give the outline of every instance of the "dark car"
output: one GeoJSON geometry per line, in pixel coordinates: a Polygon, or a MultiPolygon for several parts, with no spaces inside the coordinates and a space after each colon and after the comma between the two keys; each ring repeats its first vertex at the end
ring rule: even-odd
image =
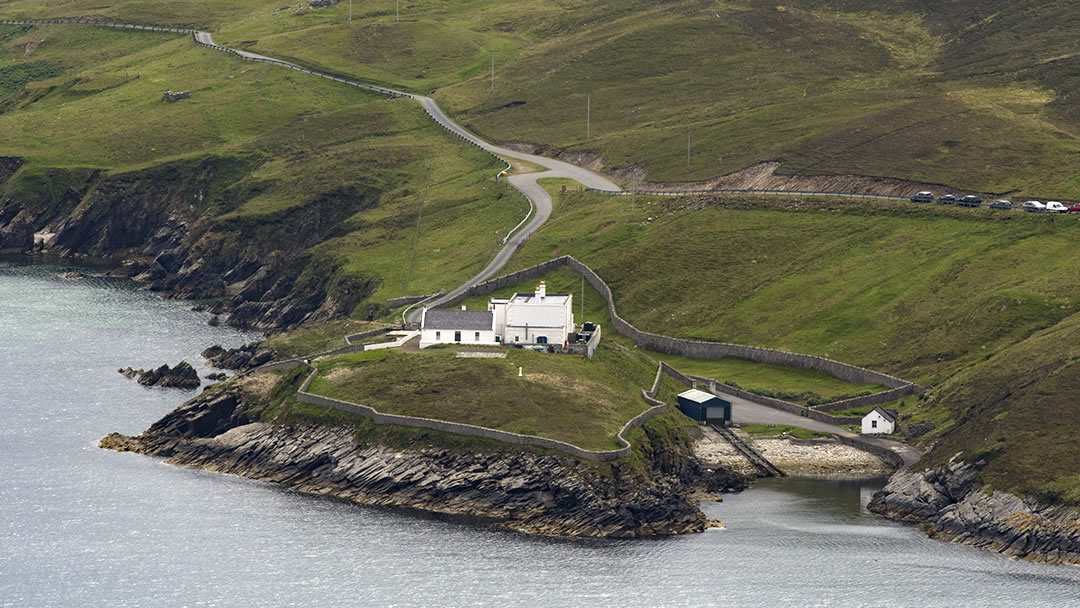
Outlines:
{"type": "Polygon", "coordinates": [[[910,201],[917,203],[922,203],[933,202],[934,198],[932,192],[927,191],[923,191],[917,193],[911,197],[910,201]]]}
{"type": "Polygon", "coordinates": [[[955,196],[950,194],[946,194],[936,200],[938,204],[943,204],[952,205],[956,204],[957,200],[955,196]]]}
{"type": "Polygon", "coordinates": [[[977,207],[981,205],[982,201],[981,197],[974,195],[968,195],[963,197],[959,200],[957,204],[961,206],[970,207],[977,207]]]}
{"type": "Polygon", "coordinates": [[[989,205],[990,208],[1004,210],[1012,210],[1012,205],[1010,201],[1003,199],[994,202],[989,205]]]}
{"type": "Polygon", "coordinates": [[[1080,213],[1080,203],[1079,203],[1071,205],[1068,209],[1068,213],[1072,214],[1073,213],[1080,213]]]}

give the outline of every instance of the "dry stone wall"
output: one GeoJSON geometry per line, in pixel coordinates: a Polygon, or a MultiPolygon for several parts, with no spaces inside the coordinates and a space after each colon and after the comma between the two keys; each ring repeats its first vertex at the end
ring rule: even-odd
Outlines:
{"type": "MultiPolygon", "coordinates": [[[[717,359],[725,357],[734,357],[762,363],[769,363],[802,369],[821,371],[853,384],[880,384],[891,388],[875,394],[837,402],[844,405],[832,409],[843,409],[887,402],[911,394],[923,392],[923,387],[887,374],[821,357],[757,347],[719,342],[687,340],[642,331],[618,315],[612,291],[605,281],[592,269],[572,256],[564,256],[477,284],[448,303],[454,305],[472,296],[487,294],[503,288],[538,278],[559,267],[568,266],[583,276],[607,302],[612,325],[617,332],[630,338],[639,346],[664,354],[701,359],[717,359]]],[[[807,409],[796,405],[801,410],[799,414],[818,419],[811,413],[801,413],[807,409]]],[[[753,401],[760,402],[765,398],[755,395],[753,401]]]]}

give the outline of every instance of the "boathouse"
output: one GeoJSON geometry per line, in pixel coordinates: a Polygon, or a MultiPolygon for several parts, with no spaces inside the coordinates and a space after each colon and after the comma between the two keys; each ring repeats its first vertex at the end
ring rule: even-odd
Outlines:
{"type": "Polygon", "coordinates": [[[731,420],[731,402],[714,395],[698,389],[691,389],[677,395],[678,407],[680,411],[689,417],[701,423],[728,425],[731,420]]]}

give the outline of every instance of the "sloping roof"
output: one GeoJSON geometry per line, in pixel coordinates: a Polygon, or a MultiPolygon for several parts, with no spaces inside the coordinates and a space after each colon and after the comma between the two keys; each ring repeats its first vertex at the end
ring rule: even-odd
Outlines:
{"type": "Polygon", "coordinates": [[[896,423],[897,419],[896,414],[880,407],[875,407],[868,415],[871,413],[876,412],[880,414],[884,419],[891,423],[896,423]]]}
{"type": "Polygon", "coordinates": [[[425,314],[423,328],[427,329],[450,330],[493,330],[493,313],[489,311],[475,311],[448,309],[428,309],[425,314]]]}
{"type": "Polygon", "coordinates": [[[697,389],[690,389],[677,395],[678,397],[699,403],[704,403],[718,398],[711,394],[697,389]]]}

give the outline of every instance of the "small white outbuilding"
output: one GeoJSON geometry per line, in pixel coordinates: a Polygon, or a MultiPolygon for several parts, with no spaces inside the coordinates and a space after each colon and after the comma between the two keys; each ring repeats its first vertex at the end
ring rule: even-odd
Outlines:
{"type": "Polygon", "coordinates": [[[895,432],[897,419],[895,414],[880,407],[876,407],[861,419],[861,433],[865,435],[870,434],[891,434],[895,432]]]}

